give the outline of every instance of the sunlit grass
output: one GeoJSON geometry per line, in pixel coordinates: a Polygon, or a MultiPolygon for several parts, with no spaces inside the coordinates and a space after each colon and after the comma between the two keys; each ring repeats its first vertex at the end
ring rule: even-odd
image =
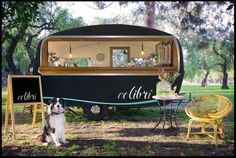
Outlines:
{"type": "Polygon", "coordinates": [[[221,85],[210,85],[206,87],[202,87],[199,85],[182,85],[181,90],[180,92],[182,93],[186,93],[186,95],[189,95],[190,91],[192,96],[193,97],[201,95],[210,94],[217,94],[225,96],[229,98],[232,102],[234,105],[234,85],[230,85],[229,88],[230,89],[221,89],[221,85]]]}

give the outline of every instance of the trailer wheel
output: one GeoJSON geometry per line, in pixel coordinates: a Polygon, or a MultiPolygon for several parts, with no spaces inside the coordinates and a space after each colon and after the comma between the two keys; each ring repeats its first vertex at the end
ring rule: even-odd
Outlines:
{"type": "Polygon", "coordinates": [[[108,114],[108,107],[105,105],[94,105],[90,104],[88,105],[84,105],[83,107],[83,111],[86,116],[88,120],[93,120],[98,121],[104,119],[108,114]]]}

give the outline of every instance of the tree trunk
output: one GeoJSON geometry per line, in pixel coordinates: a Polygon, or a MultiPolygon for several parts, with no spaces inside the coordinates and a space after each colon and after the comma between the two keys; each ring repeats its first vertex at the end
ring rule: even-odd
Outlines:
{"type": "Polygon", "coordinates": [[[207,79],[209,75],[209,72],[211,71],[207,70],[206,71],[204,78],[201,83],[201,87],[206,87],[207,85],[207,79]]]}
{"type": "Polygon", "coordinates": [[[223,80],[221,89],[229,89],[228,84],[227,80],[228,81],[227,65],[225,61],[224,63],[221,67],[222,69],[223,77],[222,82],[223,80]]]}
{"type": "Polygon", "coordinates": [[[151,28],[154,28],[155,26],[155,1],[150,1],[149,3],[149,1],[145,3],[146,5],[146,17],[147,17],[146,21],[146,25],[151,28]]]}
{"type": "Polygon", "coordinates": [[[32,74],[30,73],[32,73],[30,69],[34,67],[35,61],[35,56],[36,52],[36,50],[34,54],[34,50],[31,47],[33,39],[34,38],[38,36],[43,30],[50,30],[55,28],[51,27],[49,26],[52,25],[51,23],[45,23],[40,26],[41,27],[39,31],[35,34],[33,35],[29,34],[26,42],[25,45],[24,45],[29,57],[30,61],[30,63],[28,67],[28,73],[32,74]],[[48,26],[50,27],[45,27],[46,25],[50,25],[48,26]]]}
{"type": "Polygon", "coordinates": [[[30,67],[31,69],[34,65],[34,62],[35,60],[33,51],[31,47],[33,38],[34,36],[33,35],[29,35],[25,44],[25,48],[28,54],[30,61],[30,63],[28,67],[28,73],[31,73],[30,67]]]}
{"type": "Polygon", "coordinates": [[[10,69],[11,70],[13,74],[21,74],[20,70],[17,68],[14,62],[13,58],[13,54],[17,45],[19,41],[18,35],[15,35],[17,36],[11,38],[10,43],[10,45],[8,49],[7,48],[6,60],[10,69]]]}

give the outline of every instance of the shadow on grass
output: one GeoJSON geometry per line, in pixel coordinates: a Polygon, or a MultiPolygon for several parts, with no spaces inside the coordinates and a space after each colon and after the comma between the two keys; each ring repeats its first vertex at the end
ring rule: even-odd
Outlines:
{"type": "Polygon", "coordinates": [[[107,133],[117,133],[120,135],[118,136],[127,137],[137,137],[141,136],[139,137],[146,136],[153,136],[158,135],[160,134],[162,136],[168,137],[169,136],[177,136],[177,135],[182,133],[182,132],[186,133],[187,129],[185,128],[180,128],[181,131],[180,131],[176,128],[164,128],[163,130],[159,128],[154,129],[150,128],[125,128],[123,129],[122,129],[118,131],[110,131],[107,133]],[[159,133],[161,133],[161,132],[162,130],[162,134],[159,133]]]}
{"type": "MultiPolygon", "coordinates": [[[[138,109],[133,109],[122,111],[117,111],[110,109],[109,110],[109,115],[105,119],[100,121],[107,121],[120,122],[127,121],[140,122],[144,122],[148,121],[155,122],[159,121],[161,114],[160,110],[156,108],[151,107],[151,108],[142,109],[136,110],[138,109]]],[[[85,116],[82,109],[78,108],[80,109],[74,108],[74,110],[77,114],[70,112],[72,111],[66,110],[65,114],[67,122],[71,123],[75,122],[90,122],[85,116]]],[[[22,111],[17,111],[16,110],[15,115],[16,124],[32,124],[33,116],[34,115],[30,115],[29,111],[26,111],[24,115],[22,111]]],[[[183,122],[188,123],[189,119],[189,118],[186,114],[183,108],[179,108],[176,114],[176,118],[177,122],[183,122]]],[[[228,116],[224,118],[224,122],[233,122],[234,120],[234,112],[232,111],[228,116]]],[[[37,123],[42,121],[41,114],[41,112],[37,112],[37,123]]],[[[5,122],[5,113],[2,113],[2,124],[6,123],[5,122]]],[[[9,112],[9,124],[11,120],[11,115],[9,112]]],[[[46,111],[45,113],[45,117],[47,115],[46,111]]],[[[169,122],[168,119],[167,122],[169,122]]]]}
{"type": "Polygon", "coordinates": [[[218,149],[215,148],[214,144],[197,144],[190,141],[186,142],[153,142],[141,141],[119,140],[113,140],[95,139],[91,140],[87,139],[68,139],[69,143],[57,149],[54,145],[49,145],[48,147],[31,145],[17,146],[2,146],[2,156],[33,156],[31,155],[40,156],[55,156],[64,151],[64,155],[79,156],[104,156],[102,155],[111,156],[177,156],[182,155],[189,156],[187,155],[196,156],[215,156],[213,155],[222,156],[230,156],[234,155],[234,149],[233,145],[225,144],[219,144],[218,149]],[[76,145],[78,146],[78,150],[72,152],[71,147],[76,145]],[[107,148],[107,147],[108,144],[113,147],[107,148]]]}
{"type": "MultiPolygon", "coordinates": [[[[32,115],[28,112],[27,112],[23,114],[23,112],[15,112],[14,117],[15,115],[15,123],[18,124],[32,124],[33,119],[33,115],[32,115]]],[[[42,114],[39,112],[37,112],[36,123],[42,122],[42,116],[41,118],[42,114]]],[[[2,113],[2,126],[5,125],[5,113],[2,113]]],[[[9,117],[8,119],[10,125],[11,123],[11,113],[9,113],[9,117]]]]}

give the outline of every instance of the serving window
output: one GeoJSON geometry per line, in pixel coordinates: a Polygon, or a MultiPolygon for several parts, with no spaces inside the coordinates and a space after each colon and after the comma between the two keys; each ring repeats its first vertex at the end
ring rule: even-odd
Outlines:
{"type": "Polygon", "coordinates": [[[57,39],[53,38],[55,39],[50,39],[44,42],[42,46],[41,53],[41,70],[54,71],[65,71],[84,72],[82,73],[91,72],[101,72],[104,70],[108,70],[108,72],[134,72],[151,73],[156,72],[157,68],[164,67],[168,71],[176,71],[178,66],[177,51],[176,47],[174,44],[174,40],[170,38],[160,40],[156,39],[117,39],[119,40],[113,39],[88,39],[84,40],[80,39],[57,39]]]}

